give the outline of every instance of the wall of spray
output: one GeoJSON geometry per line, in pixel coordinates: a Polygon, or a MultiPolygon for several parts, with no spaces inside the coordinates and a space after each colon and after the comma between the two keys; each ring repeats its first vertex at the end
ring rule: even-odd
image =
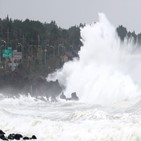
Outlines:
{"type": "Polygon", "coordinates": [[[129,99],[137,97],[141,94],[140,87],[141,81],[141,74],[140,76],[141,68],[141,56],[140,52],[136,46],[132,44],[132,42],[126,41],[123,43],[121,43],[116,32],[115,28],[108,20],[104,14],[100,13],[99,16],[99,21],[90,25],[86,25],[85,27],[81,29],[81,35],[82,39],[81,40],[83,44],[79,53],[80,58],[64,64],[63,68],[48,76],[47,81],[59,79],[59,83],[66,89],[64,91],[66,96],[70,97],[70,94],[75,91],[79,97],[80,101],[93,104],[98,104],[107,105],[129,99]]]}

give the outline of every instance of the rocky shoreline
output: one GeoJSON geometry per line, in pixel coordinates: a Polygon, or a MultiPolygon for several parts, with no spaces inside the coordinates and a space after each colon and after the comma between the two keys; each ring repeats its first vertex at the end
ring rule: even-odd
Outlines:
{"type": "Polygon", "coordinates": [[[47,76],[39,74],[33,72],[31,73],[27,73],[26,70],[22,69],[16,69],[16,70],[12,72],[12,71],[0,73],[0,93],[5,94],[3,95],[14,96],[21,94],[29,94],[32,96],[41,96],[52,97],[57,96],[61,93],[62,89],[58,82],[59,81],[52,82],[54,81],[48,82],[47,83],[46,78],[47,76]]]}
{"type": "Polygon", "coordinates": [[[13,133],[6,136],[5,134],[7,134],[1,130],[0,131],[0,139],[5,140],[21,140],[19,139],[28,140],[36,139],[38,138],[34,135],[33,135],[30,137],[24,136],[21,134],[17,133],[13,133]]]}

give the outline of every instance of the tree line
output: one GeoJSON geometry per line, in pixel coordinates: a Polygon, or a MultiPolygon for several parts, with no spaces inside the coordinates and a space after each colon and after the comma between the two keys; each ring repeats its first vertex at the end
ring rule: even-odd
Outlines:
{"type": "Polygon", "coordinates": [[[134,44],[141,45],[141,33],[137,34],[136,35],[135,31],[131,32],[126,29],[127,28],[122,25],[120,25],[120,26],[116,28],[116,32],[117,31],[119,38],[120,36],[121,41],[124,41],[126,39],[127,40],[131,40],[134,44]]]}
{"type": "MultiPolygon", "coordinates": [[[[50,23],[42,23],[39,21],[35,21],[27,19],[23,21],[17,19],[13,20],[7,16],[4,20],[0,18],[0,46],[2,51],[3,46],[4,47],[2,41],[6,41],[6,45],[4,46],[10,47],[12,47],[13,50],[16,49],[23,52],[23,57],[25,60],[25,65],[29,64],[27,68],[31,68],[32,65],[35,71],[37,68],[45,66],[47,64],[46,61],[49,60],[49,56],[53,54],[54,56],[58,56],[59,57],[54,59],[59,60],[61,55],[66,51],[71,52],[75,51],[75,53],[79,51],[82,44],[80,40],[80,27],[82,27],[86,24],[81,24],[78,26],[73,26],[67,29],[64,29],[58,26],[55,21],[51,21],[50,23]],[[41,61],[39,60],[37,56],[39,55],[39,49],[40,47],[41,57],[41,61]],[[40,67],[39,64],[44,64],[40,67]],[[27,58],[30,56],[32,58],[27,58]]],[[[125,37],[128,41],[128,39],[132,39],[135,44],[137,44],[141,45],[141,33],[139,34],[134,33],[136,32],[131,32],[127,30],[125,26],[119,25],[116,29],[121,41],[124,41],[125,37]]],[[[57,63],[61,65],[57,65],[59,66],[63,65],[58,61],[57,63]]],[[[55,67],[55,62],[54,65],[55,67]]]]}
{"type": "Polygon", "coordinates": [[[18,43],[21,43],[25,45],[26,48],[26,45],[41,45],[48,44],[56,47],[57,45],[62,44],[66,47],[69,47],[71,44],[74,48],[74,49],[78,50],[81,43],[80,40],[80,26],[73,26],[68,29],[64,29],[58,26],[55,21],[51,21],[50,23],[42,23],[39,21],[35,21],[27,19],[23,21],[21,20],[13,20],[7,16],[5,19],[0,19],[0,38],[1,40],[5,40],[7,42],[8,46],[16,47],[18,43]]]}
{"type": "MultiPolygon", "coordinates": [[[[19,42],[20,43],[24,45],[25,49],[27,47],[28,49],[29,45],[36,45],[44,47],[47,45],[52,46],[54,46],[56,49],[59,44],[63,44],[66,48],[68,51],[70,47],[73,47],[74,50],[79,50],[81,45],[80,38],[80,27],[84,26],[84,24],[80,24],[79,26],[73,26],[68,29],[64,29],[58,26],[55,21],[51,21],[50,23],[42,23],[39,21],[35,21],[27,19],[23,21],[21,20],[13,20],[7,16],[5,19],[0,19],[0,40],[4,40],[6,41],[8,46],[11,46],[15,49],[19,42]]],[[[117,28],[117,32],[119,36],[122,41],[126,38],[130,39],[132,38],[135,43],[141,44],[141,32],[140,34],[136,34],[135,32],[126,31],[128,30],[123,26],[122,25],[118,27],[117,28]]]]}

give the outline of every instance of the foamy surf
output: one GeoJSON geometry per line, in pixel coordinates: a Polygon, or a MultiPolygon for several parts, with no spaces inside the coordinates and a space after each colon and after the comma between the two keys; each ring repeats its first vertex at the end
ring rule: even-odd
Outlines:
{"type": "Polygon", "coordinates": [[[104,14],[99,14],[99,22],[88,25],[81,30],[82,41],[83,45],[79,53],[81,59],[75,59],[72,61],[65,64],[61,70],[59,70],[53,74],[49,75],[48,80],[54,80],[58,79],[61,85],[65,88],[64,92],[67,97],[70,97],[70,94],[75,91],[81,100],[76,102],[72,101],[59,100],[53,103],[40,96],[41,97],[23,96],[10,98],[2,95],[0,95],[0,128],[8,134],[11,133],[20,133],[26,136],[29,136],[35,134],[37,137],[37,141],[141,141],[141,98],[140,79],[141,65],[140,63],[141,55],[137,48],[136,49],[132,43],[126,41],[121,43],[117,35],[114,27],[107,19],[104,14]]]}
{"type": "Polygon", "coordinates": [[[135,105],[138,103],[131,106],[125,107],[121,109],[112,107],[111,108],[103,106],[96,105],[92,105],[76,102],[67,102],[59,101],[55,103],[46,102],[41,100],[37,100],[36,98],[32,98],[27,97],[28,105],[26,101],[26,97],[21,97],[19,98],[13,98],[15,99],[6,98],[0,101],[0,126],[7,134],[12,133],[20,133],[26,136],[30,136],[34,133],[37,137],[37,141],[64,141],[68,140],[73,141],[87,141],[92,140],[101,141],[105,140],[110,141],[128,141],[139,141],[141,138],[141,109],[135,105]],[[133,107],[136,106],[136,109],[133,107]]]}

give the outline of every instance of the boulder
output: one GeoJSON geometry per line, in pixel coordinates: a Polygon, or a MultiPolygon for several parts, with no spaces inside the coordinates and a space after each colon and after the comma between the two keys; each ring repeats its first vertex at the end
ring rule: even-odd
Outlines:
{"type": "Polygon", "coordinates": [[[29,140],[31,138],[27,137],[23,137],[23,140],[29,140]]]}
{"type": "Polygon", "coordinates": [[[71,100],[73,100],[78,101],[79,99],[77,95],[76,96],[76,92],[73,92],[71,95],[71,100]]]}
{"type": "Polygon", "coordinates": [[[13,140],[15,139],[15,134],[9,134],[8,137],[8,139],[13,140]]]}
{"type": "Polygon", "coordinates": [[[66,100],[71,100],[78,101],[79,99],[79,98],[76,94],[76,92],[74,92],[72,93],[70,98],[66,98],[66,100]]]}
{"type": "Polygon", "coordinates": [[[4,140],[8,140],[8,138],[3,135],[5,134],[1,134],[0,137],[0,139],[4,140]]]}
{"type": "Polygon", "coordinates": [[[0,139],[3,140],[21,140],[19,139],[28,140],[36,139],[38,138],[34,135],[33,134],[31,138],[29,137],[23,137],[23,135],[19,134],[15,134],[13,133],[8,135],[8,137],[7,137],[3,134],[5,134],[1,129],[0,132],[0,139]]]}
{"type": "Polygon", "coordinates": [[[66,97],[63,92],[60,96],[60,99],[65,99],[66,101],[66,97]]]}
{"type": "Polygon", "coordinates": [[[31,139],[36,139],[38,138],[34,135],[32,135],[31,139]]]}
{"type": "Polygon", "coordinates": [[[0,135],[3,134],[5,134],[1,129],[0,131],[0,135]]]}
{"type": "Polygon", "coordinates": [[[15,134],[15,138],[16,140],[20,140],[23,136],[20,134],[15,134]]]}

